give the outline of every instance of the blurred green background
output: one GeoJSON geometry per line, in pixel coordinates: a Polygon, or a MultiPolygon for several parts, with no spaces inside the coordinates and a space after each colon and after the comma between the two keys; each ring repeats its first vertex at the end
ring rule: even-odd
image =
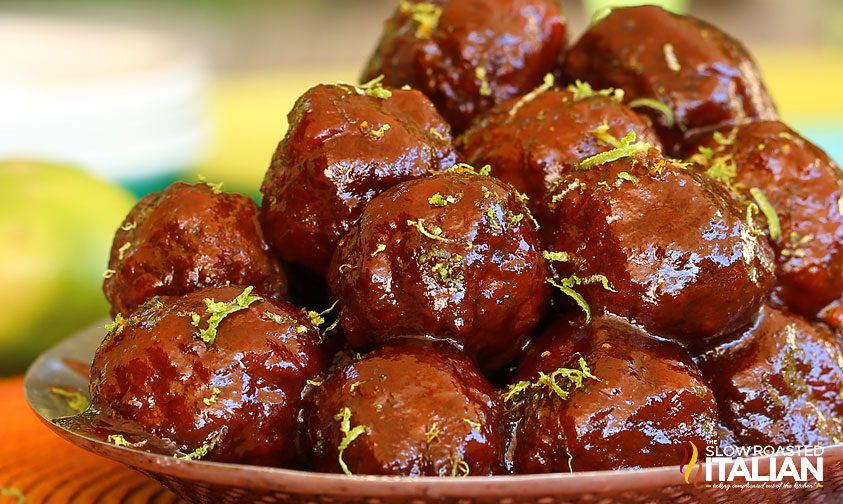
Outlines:
{"type": "MultiPolygon", "coordinates": [[[[224,183],[226,188],[255,196],[273,151],[286,130],[286,114],[296,97],[315,83],[354,79],[378,39],[383,22],[399,0],[34,0],[18,1],[0,0],[0,111],[0,158],[35,158],[71,163],[98,177],[129,188],[138,196],[178,178],[194,180],[200,175],[224,183]]],[[[18,372],[41,349],[107,313],[99,289],[110,242],[107,230],[116,228],[132,199],[122,189],[78,175],[72,181],[45,169],[10,171],[5,164],[0,169],[0,222],[0,283],[14,285],[15,315],[0,324],[0,374],[18,372]],[[37,173],[62,196],[32,188],[37,173]]],[[[839,160],[843,158],[843,99],[839,90],[843,77],[843,0],[676,0],[663,3],[706,19],[742,40],[756,57],[785,119],[839,160]]],[[[568,40],[576,40],[597,6],[614,1],[561,1],[570,22],[568,40]]]]}

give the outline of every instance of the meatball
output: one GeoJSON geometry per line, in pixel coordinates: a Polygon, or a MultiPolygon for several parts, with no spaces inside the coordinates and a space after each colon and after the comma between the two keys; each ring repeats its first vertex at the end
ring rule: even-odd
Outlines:
{"type": "Polygon", "coordinates": [[[106,413],[133,421],[146,431],[171,441],[190,458],[204,457],[216,461],[281,466],[296,464],[295,447],[296,422],[306,380],[323,371],[325,359],[319,347],[320,334],[305,314],[290,304],[262,298],[254,294],[251,287],[226,286],[203,289],[181,297],[156,297],[149,300],[128,318],[118,316],[95,355],[91,370],[92,405],[106,413]]]}
{"type": "Polygon", "coordinates": [[[763,210],[756,213],[777,254],[777,284],[774,291],[777,301],[810,319],[825,306],[838,298],[843,292],[843,174],[838,166],[821,150],[780,122],[758,122],[738,127],[709,139],[694,159],[701,163],[711,177],[723,183],[732,190],[735,198],[745,206],[750,204],[763,210]]]}
{"type": "Polygon", "coordinates": [[[843,356],[834,336],[826,326],[811,323],[797,315],[770,307],[763,307],[752,325],[729,341],[707,352],[698,358],[698,365],[714,391],[719,407],[721,421],[732,433],[738,443],[748,445],[817,445],[843,442],[843,356]]]}
{"type": "Polygon", "coordinates": [[[829,325],[837,331],[843,331],[843,296],[831,303],[820,311],[818,315],[819,320],[829,325]]]}
{"type": "Polygon", "coordinates": [[[532,210],[540,216],[540,204],[553,182],[560,174],[572,171],[579,160],[611,149],[615,146],[617,138],[623,138],[634,131],[638,138],[658,147],[659,142],[654,132],[641,117],[619,102],[620,95],[611,96],[604,92],[595,92],[586,85],[572,86],[567,90],[551,90],[552,81],[548,80],[545,86],[528,96],[504,102],[478,118],[469,130],[460,138],[459,146],[465,160],[476,165],[489,164],[494,167],[494,175],[509,183],[530,197],[532,210]]]}
{"type": "Polygon", "coordinates": [[[727,124],[735,124],[752,120],[777,120],[777,112],[751,56],[740,43],[715,27],[693,17],[678,15],[654,6],[638,6],[614,9],[607,16],[589,28],[567,55],[563,71],[572,79],[580,79],[599,87],[621,87],[633,104],[650,115],[667,149],[676,154],[684,140],[702,131],[709,131],[727,124]]]}
{"type": "Polygon", "coordinates": [[[476,173],[465,167],[459,167],[442,174],[401,184],[374,198],[366,208],[358,222],[339,243],[328,273],[331,292],[341,305],[341,326],[348,341],[357,349],[370,348],[390,338],[410,334],[423,334],[457,342],[486,369],[493,369],[505,364],[515,356],[538,323],[549,298],[550,290],[546,284],[547,271],[537,227],[519,194],[510,186],[494,178],[476,173]]]}
{"type": "Polygon", "coordinates": [[[553,70],[565,45],[566,22],[554,0],[436,0],[429,2],[403,0],[394,14],[386,23],[385,31],[363,73],[363,81],[385,75],[385,84],[396,87],[408,85],[425,93],[457,132],[464,130],[475,116],[501,102],[528,92],[541,83],[544,76],[553,70]]]}
{"type": "Polygon", "coordinates": [[[104,292],[111,305],[112,316],[130,313],[152,296],[179,296],[207,287],[234,284],[254,285],[261,294],[282,301],[287,295],[287,278],[278,260],[271,254],[258,221],[258,207],[252,200],[243,195],[220,192],[217,187],[202,183],[191,185],[178,182],[159,192],[146,195],[130,212],[115,236],[103,285],[104,292]]]}
{"type": "Polygon", "coordinates": [[[624,147],[583,160],[575,172],[562,175],[545,203],[550,224],[545,227],[556,276],[554,283],[562,293],[577,302],[586,313],[586,324],[592,310],[599,314],[607,312],[633,320],[650,333],[701,348],[716,337],[731,333],[749,322],[772,288],[774,280],[774,255],[769,245],[733,201],[727,191],[698,171],[664,158],[645,144],[624,142],[624,147]]]}
{"type": "Polygon", "coordinates": [[[676,343],[653,338],[621,319],[597,317],[588,327],[573,326],[570,319],[561,319],[529,346],[517,370],[515,381],[504,395],[511,427],[510,466],[514,473],[541,473],[651,467],[681,463],[687,442],[693,442],[703,454],[706,446],[717,444],[717,408],[712,391],[708,388],[685,350],[676,343]]]}
{"type": "Polygon", "coordinates": [[[495,474],[502,471],[504,436],[503,420],[497,393],[466,357],[448,343],[407,340],[385,346],[335,372],[308,396],[304,415],[307,445],[311,448],[314,468],[319,471],[358,474],[421,476],[458,476],[495,474]]]}
{"type": "Polygon", "coordinates": [[[303,265],[322,275],[337,243],[371,198],[386,189],[404,181],[422,177],[433,171],[451,167],[456,163],[449,128],[426,97],[415,90],[387,90],[375,82],[361,87],[345,85],[318,85],[299,98],[288,117],[290,128],[276,151],[261,188],[263,196],[261,219],[268,240],[276,252],[286,261],[303,265]]]}

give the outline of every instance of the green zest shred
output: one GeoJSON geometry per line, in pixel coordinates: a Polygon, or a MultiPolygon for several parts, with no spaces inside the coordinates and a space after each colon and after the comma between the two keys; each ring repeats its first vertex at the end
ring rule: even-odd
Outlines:
{"type": "Polygon", "coordinates": [[[48,391],[52,394],[65,400],[70,409],[77,413],[81,413],[87,410],[91,404],[89,400],[80,390],[72,390],[56,387],[49,387],[48,391]]]}
{"type": "Polygon", "coordinates": [[[550,261],[559,262],[567,262],[571,259],[567,252],[557,252],[544,250],[542,254],[545,259],[550,261]]]}
{"type": "Polygon", "coordinates": [[[392,96],[392,92],[388,89],[384,88],[382,84],[384,79],[384,75],[380,75],[370,81],[357,86],[341,83],[339,84],[352,87],[357,94],[361,96],[367,96],[385,100],[392,96]]]}
{"type": "Polygon", "coordinates": [[[663,46],[663,50],[667,66],[671,71],[676,72],[681,71],[682,67],[677,58],[673,44],[668,43],[663,46]]]}
{"type": "Polygon", "coordinates": [[[646,152],[653,147],[645,142],[636,142],[636,133],[632,131],[620,141],[620,146],[608,151],[596,154],[579,162],[577,166],[577,170],[586,171],[598,166],[646,152]]]}
{"type": "Polygon", "coordinates": [[[486,97],[492,95],[492,91],[489,83],[487,79],[488,75],[488,70],[484,67],[480,66],[475,68],[475,76],[480,82],[479,95],[486,97]]]}
{"type": "Polygon", "coordinates": [[[443,207],[457,202],[457,199],[451,195],[443,196],[438,192],[431,196],[428,200],[429,204],[433,206],[443,207]]]}
{"type": "Polygon", "coordinates": [[[385,251],[387,247],[384,243],[379,243],[376,247],[375,251],[371,254],[371,257],[374,257],[385,251]]]}
{"type": "Polygon", "coordinates": [[[476,432],[480,432],[482,425],[478,422],[473,421],[467,418],[464,418],[463,421],[470,426],[471,430],[476,432]]]}
{"type": "Polygon", "coordinates": [[[573,288],[580,285],[588,285],[596,283],[600,283],[604,289],[610,292],[617,292],[611,285],[608,279],[603,275],[592,275],[588,277],[582,278],[576,275],[572,275],[564,279],[560,282],[553,278],[546,278],[547,282],[558,289],[565,294],[573,299],[586,315],[585,326],[590,323],[592,316],[592,312],[590,306],[583,296],[573,288]]]}
{"type": "Polygon", "coordinates": [[[429,39],[433,31],[437,28],[442,11],[442,8],[438,5],[426,2],[415,3],[405,0],[400,3],[400,12],[410,15],[413,20],[419,25],[415,34],[416,38],[425,39],[429,39]]]}
{"type": "Polygon", "coordinates": [[[352,442],[365,432],[367,431],[367,427],[363,425],[359,425],[351,428],[351,411],[348,407],[344,407],[334,418],[340,422],[340,431],[344,435],[338,446],[338,461],[341,468],[347,476],[352,476],[351,472],[343,459],[344,452],[352,442]]]}
{"type": "Polygon", "coordinates": [[[510,119],[516,116],[519,110],[542,94],[552,89],[555,84],[555,80],[553,74],[549,73],[544,76],[543,84],[528,93],[518,100],[514,106],[510,109],[509,114],[510,119]]]}
{"type": "Polygon", "coordinates": [[[623,101],[624,95],[624,91],[620,89],[611,88],[595,91],[589,83],[578,80],[576,80],[575,83],[568,86],[567,90],[573,94],[573,100],[578,101],[592,97],[599,96],[611,98],[619,103],[623,101]]]}
{"type": "Polygon", "coordinates": [[[592,374],[584,358],[580,357],[578,360],[579,369],[575,369],[560,367],[548,375],[543,372],[539,372],[539,377],[536,382],[522,381],[509,385],[507,390],[502,396],[503,402],[508,402],[529,388],[534,388],[547,387],[555,393],[560,399],[565,400],[569,397],[569,391],[558,384],[558,377],[567,378],[576,390],[582,387],[585,379],[589,379],[600,381],[597,377],[592,374]]]}
{"type": "Polygon", "coordinates": [[[768,228],[771,240],[778,241],[781,237],[781,226],[780,221],[775,209],[763,193],[759,188],[754,187],[749,190],[760,210],[766,218],[768,223],[768,228]]]}
{"type": "Polygon", "coordinates": [[[642,107],[649,108],[658,112],[665,118],[665,126],[672,127],[675,125],[675,116],[673,110],[666,104],[662,101],[650,98],[639,98],[629,102],[628,105],[631,108],[640,108],[642,107]]]}
{"type": "Polygon", "coordinates": [[[452,468],[450,476],[453,478],[458,477],[467,477],[470,473],[470,467],[467,462],[466,462],[458,456],[456,454],[452,459],[452,468]]]}
{"type": "Polygon", "coordinates": [[[211,396],[207,398],[203,398],[203,403],[207,406],[214,404],[216,404],[218,398],[221,393],[221,389],[217,387],[213,387],[211,396]]]}
{"type": "MultiPolygon", "coordinates": [[[[206,328],[199,328],[196,335],[209,346],[214,344],[217,334],[217,330],[221,322],[230,314],[246,309],[253,303],[262,299],[260,296],[251,296],[254,287],[250,286],[245,288],[243,292],[230,302],[217,302],[210,298],[203,299],[206,306],[206,314],[209,315],[206,328]]],[[[202,318],[196,314],[192,319],[192,324],[198,328],[202,318]]]]}
{"type": "Polygon", "coordinates": [[[126,320],[121,313],[118,313],[112,322],[106,325],[105,328],[108,334],[112,334],[117,335],[121,334],[126,324],[126,320]]]}
{"type": "Polygon", "coordinates": [[[441,236],[443,232],[441,228],[435,225],[426,226],[424,217],[417,220],[408,220],[406,225],[416,228],[420,234],[430,239],[444,242],[448,241],[445,237],[441,236]]]}
{"type": "Polygon", "coordinates": [[[124,447],[137,448],[146,445],[146,440],[136,443],[132,443],[127,441],[123,435],[117,434],[112,434],[107,437],[107,442],[119,447],[124,447]]]}

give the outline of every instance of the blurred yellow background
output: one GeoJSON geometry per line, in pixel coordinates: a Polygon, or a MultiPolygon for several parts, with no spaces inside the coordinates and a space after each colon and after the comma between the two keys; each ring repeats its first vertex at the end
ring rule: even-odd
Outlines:
{"type": "MultiPolygon", "coordinates": [[[[97,176],[121,183],[139,195],[179,178],[194,180],[200,175],[255,197],[272,153],[286,131],[286,115],[298,95],[319,82],[353,81],[378,39],[383,21],[397,5],[397,0],[209,0],[0,0],[0,110],[0,157],[39,158],[76,164],[97,176]]],[[[843,2],[836,0],[669,0],[665,2],[714,23],[744,42],[756,57],[785,121],[843,161],[843,99],[839,91],[843,76],[843,2]]],[[[33,320],[15,319],[0,327],[0,353],[20,352],[20,358],[0,360],[0,374],[19,371],[38,350],[107,313],[100,302],[93,311],[76,310],[68,323],[62,296],[99,296],[100,275],[89,274],[90,282],[63,290],[49,286],[20,295],[36,304],[50,292],[49,310],[19,310],[33,320]]],[[[110,202],[127,198],[120,189],[89,189],[84,195],[89,212],[64,229],[71,234],[94,236],[101,252],[84,254],[58,242],[38,270],[51,273],[54,285],[80,271],[103,271],[110,241],[100,230],[119,221],[125,208],[110,202]],[[69,272],[66,264],[86,264],[69,272]]],[[[23,227],[32,233],[0,236],[0,259],[6,258],[0,278],[22,278],[20,264],[10,260],[25,242],[37,243],[34,227],[56,225],[49,215],[33,218],[25,206],[8,209],[0,217],[0,230],[23,227]]],[[[592,9],[605,1],[562,1],[570,22],[568,39],[574,41],[588,23],[592,9]]],[[[11,200],[14,183],[0,187],[0,201],[11,200]]]]}

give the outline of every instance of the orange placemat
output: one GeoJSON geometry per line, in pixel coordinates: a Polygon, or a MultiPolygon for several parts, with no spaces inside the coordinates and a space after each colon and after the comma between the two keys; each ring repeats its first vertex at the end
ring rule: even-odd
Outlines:
{"type": "Polygon", "coordinates": [[[19,502],[18,493],[24,496],[26,504],[49,503],[53,504],[98,502],[103,504],[126,503],[177,503],[182,502],[173,494],[152,480],[126,467],[89,453],[70,444],[49,431],[31,410],[24,398],[21,378],[0,379],[0,504],[10,504],[19,502]]]}

